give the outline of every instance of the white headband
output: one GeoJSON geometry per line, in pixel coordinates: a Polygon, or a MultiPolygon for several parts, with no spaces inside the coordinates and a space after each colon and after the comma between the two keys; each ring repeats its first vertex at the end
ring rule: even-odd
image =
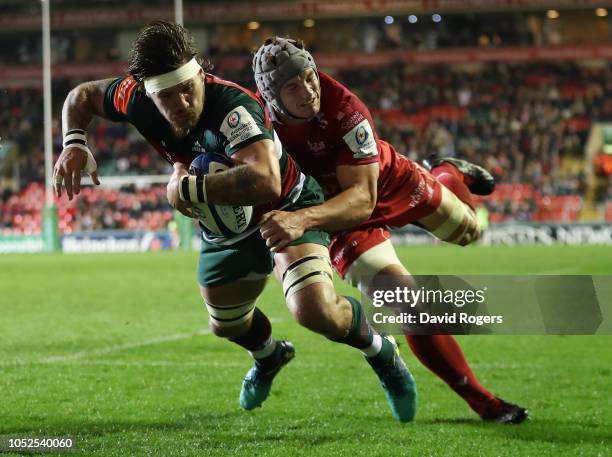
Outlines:
{"type": "Polygon", "coordinates": [[[156,93],[160,91],[177,85],[183,83],[183,82],[192,78],[202,69],[195,58],[192,58],[191,60],[175,70],[163,74],[145,78],[144,81],[144,85],[147,93],[156,93]]]}

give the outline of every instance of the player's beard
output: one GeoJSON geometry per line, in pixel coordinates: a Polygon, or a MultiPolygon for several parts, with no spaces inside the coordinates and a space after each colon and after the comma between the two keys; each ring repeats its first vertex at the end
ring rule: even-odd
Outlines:
{"type": "Polygon", "coordinates": [[[188,135],[191,129],[189,127],[181,126],[180,126],[176,124],[171,124],[171,127],[173,131],[175,137],[179,138],[183,138],[188,135]]]}
{"type": "Polygon", "coordinates": [[[170,121],[170,124],[174,134],[178,138],[182,138],[188,135],[195,126],[197,124],[197,120],[194,115],[190,115],[186,120],[182,122],[170,121]]]}

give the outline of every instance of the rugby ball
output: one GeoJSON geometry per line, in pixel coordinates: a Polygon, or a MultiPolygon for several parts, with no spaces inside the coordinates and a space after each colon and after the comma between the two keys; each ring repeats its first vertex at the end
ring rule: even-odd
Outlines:
{"type": "MultiPolygon", "coordinates": [[[[253,206],[239,206],[211,205],[203,203],[193,203],[194,211],[198,217],[201,224],[212,233],[219,236],[232,237],[245,231],[251,222],[253,210],[253,206]]],[[[225,171],[233,166],[233,162],[228,157],[214,153],[204,153],[197,156],[192,162],[189,168],[189,173],[192,175],[201,176],[225,171]]]]}

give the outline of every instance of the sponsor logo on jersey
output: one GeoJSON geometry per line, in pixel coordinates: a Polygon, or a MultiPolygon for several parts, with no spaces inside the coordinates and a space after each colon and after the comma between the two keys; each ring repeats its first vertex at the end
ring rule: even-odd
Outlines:
{"type": "Polygon", "coordinates": [[[323,141],[313,142],[307,140],[307,143],[310,150],[314,153],[318,153],[324,150],[325,148],[325,144],[323,141]]]}
{"type": "Polygon", "coordinates": [[[370,124],[367,119],[364,119],[343,136],[343,139],[353,153],[353,157],[357,159],[367,158],[375,156],[378,154],[377,144],[370,124]]]}
{"type": "Polygon", "coordinates": [[[317,120],[321,129],[326,129],[329,123],[325,117],[324,113],[321,111],[315,116],[317,120]]]}
{"type": "Polygon", "coordinates": [[[227,114],[222,123],[220,129],[229,142],[231,147],[234,147],[242,142],[247,140],[262,133],[260,128],[251,115],[244,106],[240,106],[227,114]]]}
{"type": "MultiPolygon", "coordinates": [[[[351,129],[357,125],[365,119],[364,115],[360,112],[359,111],[355,111],[346,119],[342,122],[341,127],[343,130],[347,130],[351,129]]],[[[341,119],[340,117],[339,120],[341,119]]]]}
{"type": "Polygon", "coordinates": [[[206,152],[206,149],[202,146],[198,140],[196,140],[192,147],[192,152],[199,154],[206,152]]]}
{"type": "Polygon", "coordinates": [[[130,76],[126,78],[120,82],[118,87],[115,92],[113,103],[116,110],[124,114],[127,114],[129,103],[130,98],[136,88],[137,88],[138,84],[134,78],[130,76]]]}
{"type": "Polygon", "coordinates": [[[428,182],[427,187],[427,200],[429,201],[433,197],[434,191],[434,189],[428,182]]]}
{"type": "Polygon", "coordinates": [[[421,179],[418,184],[416,188],[414,188],[408,197],[408,208],[413,208],[417,206],[421,201],[425,192],[429,189],[425,182],[421,179]]]}

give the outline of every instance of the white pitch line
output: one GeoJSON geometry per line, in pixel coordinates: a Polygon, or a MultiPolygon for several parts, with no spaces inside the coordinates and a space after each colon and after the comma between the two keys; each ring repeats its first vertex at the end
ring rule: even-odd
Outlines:
{"type": "MultiPolygon", "coordinates": [[[[57,362],[52,362],[61,365],[90,366],[102,366],[133,367],[187,367],[242,368],[248,368],[249,362],[246,358],[242,358],[241,362],[238,358],[236,362],[223,361],[223,362],[209,360],[195,361],[186,361],[148,360],[141,361],[133,360],[121,361],[123,360],[81,360],[57,362]]],[[[332,368],[337,365],[330,363],[311,363],[293,362],[291,365],[299,368],[316,369],[325,369],[332,368]]],[[[34,361],[28,365],[34,365],[38,363],[34,361]]]]}
{"type": "Polygon", "coordinates": [[[85,350],[66,355],[54,356],[47,357],[40,359],[37,363],[43,364],[50,363],[60,363],[84,358],[92,356],[96,356],[119,352],[130,349],[142,347],[173,341],[193,338],[194,336],[211,335],[210,329],[201,329],[194,332],[184,333],[180,333],[172,335],[161,336],[145,340],[99,348],[91,350],[85,350]]]}
{"type": "MultiPolygon", "coordinates": [[[[233,362],[229,361],[216,361],[212,360],[190,361],[146,360],[86,360],[74,358],[70,359],[67,357],[61,359],[57,357],[52,360],[49,359],[18,362],[0,363],[0,366],[29,366],[41,364],[73,365],[78,366],[107,366],[128,367],[204,367],[227,368],[241,368],[245,367],[245,363],[240,361],[233,362]]],[[[509,370],[530,369],[541,369],[544,367],[540,364],[500,363],[494,362],[492,363],[476,363],[470,365],[476,369],[505,369],[509,370]]],[[[297,368],[310,369],[328,369],[337,366],[333,363],[320,363],[304,362],[297,360],[291,364],[297,368]]],[[[410,363],[411,367],[419,366],[415,363],[410,363]]]]}
{"type": "Polygon", "coordinates": [[[205,360],[201,361],[185,361],[181,362],[162,360],[137,361],[135,360],[124,361],[118,360],[80,360],[76,361],[71,361],[63,362],[62,364],[70,365],[89,366],[109,366],[132,367],[174,367],[178,366],[193,367],[209,367],[232,368],[237,368],[246,367],[245,363],[222,362],[205,360]]]}
{"type": "Polygon", "coordinates": [[[475,369],[489,369],[493,368],[498,369],[537,369],[542,368],[542,364],[534,363],[501,363],[494,362],[490,363],[471,363],[470,366],[475,369]]]}
{"type": "MultiPolygon", "coordinates": [[[[210,329],[201,329],[194,332],[176,334],[156,337],[149,339],[135,342],[109,346],[90,350],[85,350],[66,355],[51,356],[32,361],[23,361],[19,360],[9,361],[0,361],[0,367],[5,366],[9,366],[41,364],[63,363],[92,356],[96,356],[119,352],[130,349],[142,347],[173,341],[192,338],[196,336],[211,335],[210,329]]],[[[272,323],[279,323],[285,319],[279,318],[274,318],[269,320],[272,323]]]]}

